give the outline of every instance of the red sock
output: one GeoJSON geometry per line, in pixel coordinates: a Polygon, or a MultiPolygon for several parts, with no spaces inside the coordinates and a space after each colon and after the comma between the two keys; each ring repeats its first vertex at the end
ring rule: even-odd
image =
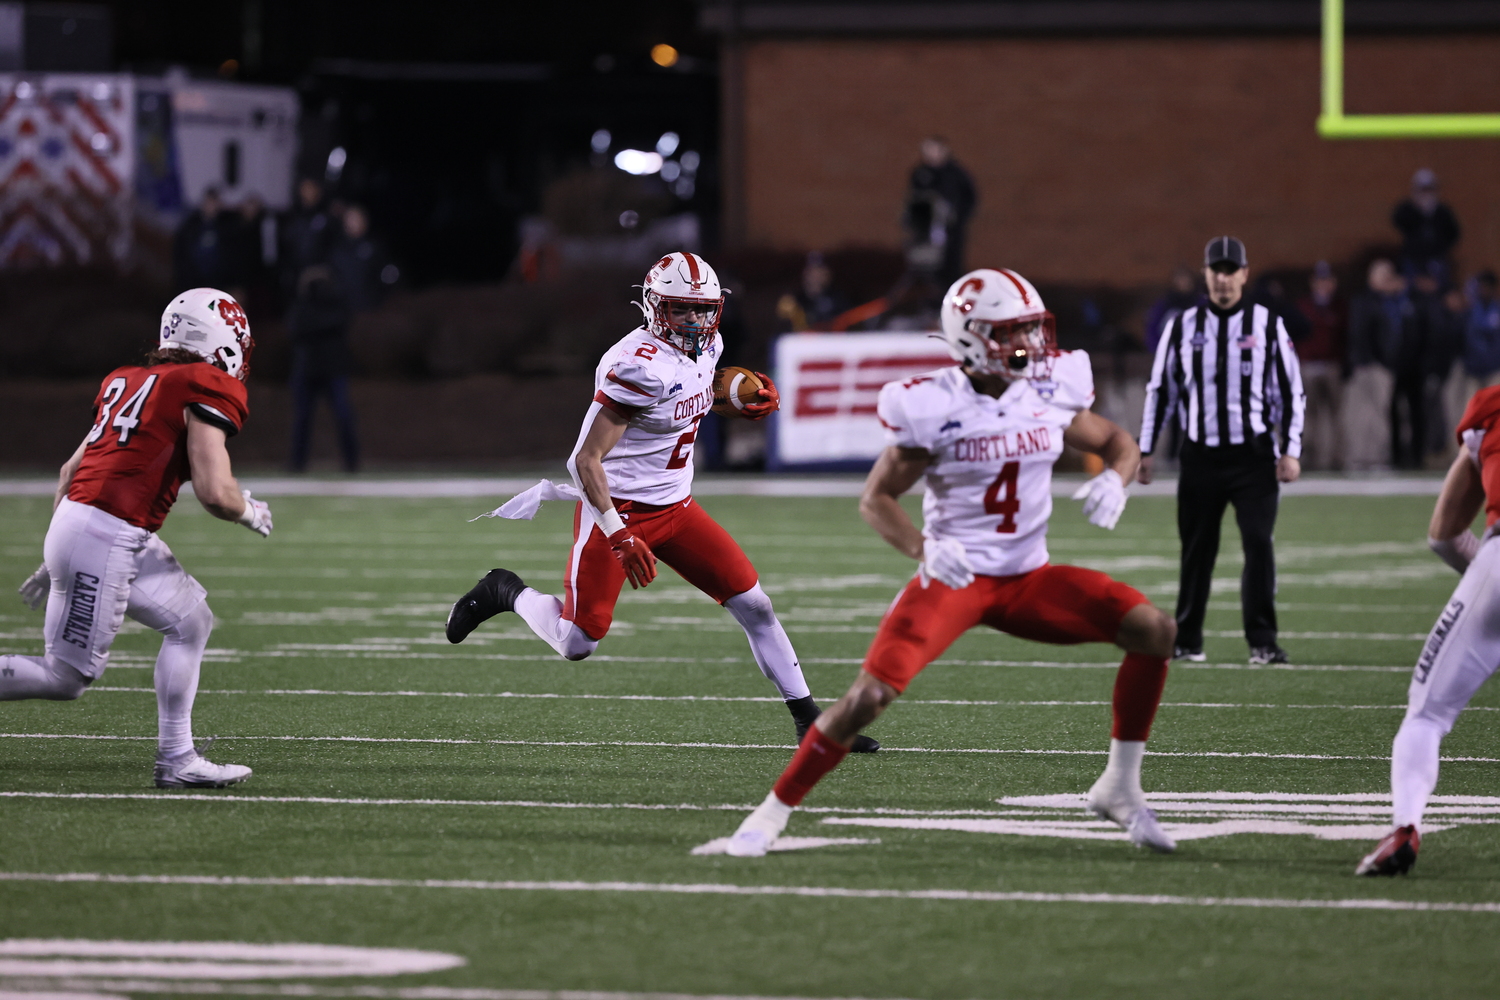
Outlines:
{"type": "Polygon", "coordinates": [[[813,726],[808,731],[791,761],[772,789],[778,798],[788,805],[797,806],[820,779],[836,767],[849,751],[824,735],[817,727],[813,726]]]}
{"type": "Polygon", "coordinates": [[[1168,660],[1137,653],[1127,653],[1118,671],[1113,693],[1113,723],[1111,736],[1116,739],[1131,741],[1146,741],[1162,694],[1168,669],[1168,660]]]}

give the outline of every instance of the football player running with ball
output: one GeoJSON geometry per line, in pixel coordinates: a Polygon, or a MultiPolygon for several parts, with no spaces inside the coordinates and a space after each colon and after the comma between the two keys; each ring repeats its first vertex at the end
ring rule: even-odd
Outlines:
{"type": "Polygon", "coordinates": [[[1438,779],[1441,743],[1473,696],[1500,666],[1500,544],[1496,541],[1500,519],[1500,386],[1480,390],[1472,398],[1456,430],[1460,449],[1448,472],[1428,527],[1429,546],[1463,577],[1434,626],[1419,657],[1409,684],[1407,712],[1392,745],[1391,775],[1394,829],[1356,866],[1356,875],[1389,876],[1406,873],[1416,861],[1424,812],[1438,779]],[[1469,528],[1482,507],[1488,528],[1480,539],[1469,528]]]}
{"type": "Polygon", "coordinates": [[[158,346],[141,365],[118,368],[105,378],[95,402],[95,424],[62,468],[41,567],[21,587],[22,596],[34,610],[46,600],[44,656],[0,655],[0,701],[31,699],[70,700],[78,698],[108,667],[111,645],[126,615],[164,635],[154,674],[159,732],[154,777],[157,787],[221,787],[242,781],[252,773],[248,766],[216,764],[204,758],[192,742],[191,717],[203,654],[214,622],[203,587],[182,568],[156,533],[174,504],[183,480],[192,479],[196,497],[210,514],[268,536],[273,528],[269,507],[240,489],[232,473],[225,440],[240,430],[248,414],[245,385],[253,343],[246,316],[236,299],[216,289],[198,288],[176,296],[163,313],[158,346]]]}
{"type": "MultiPolygon", "coordinates": [[[[749,559],[730,535],[692,499],[692,452],[699,422],[714,404],[715,368],[723,349],[718,330],[725,294],[713,269],[695,253],[677,252],[660,259],[645,276],[642,295],[643,324],[608,350],[596,368],[596,391],[568,465],[573,487],[543,481],[492,513],[507,518],[531,519],[543,499],[575,499],[574,542],[565,569],[562,599],[534,590],[508,569],[494,569],[453,605],[446,626],[447,639],[458,644],[486,619],[511,610],[568,661],[591,656],[608,631],[623,582],[643,588],[656,579],[658,558],[726,608],[743,628],[760,671],[776,686],[793,717],[799,741],[819,713],[791,644],[749,559]]],[[[743,415],[758,420],[779,408],[779,397],[770,378],[759,373],[761,402],[743,406],[743,415]]],[[[879,744],[865,736],[852,749],[872,753],[879,744]]]]}
{"type": "Polygon", "coordinates": [[[941,308],[943,335],[959,365],[883,386],[877,408],[889,442],[867,479],[860,507],[863,517],[890,545],[919,562],[918,572],[887,611],[853,687],[817,720],[773,789],[728,841],[727,854],[760,857],[770,848],[803,798],[847,753],[856,734],[880,715],[958,636],[977,624],[1046,643],[1112,642],[1127,651],[1113,687],[1113,724],[1107,768],[1088,793],[1087,808],[1125,828],[1132,843],[1166,853],[1176,848],[1146,803],[1139,776],[1142,758],[1173,650],[1176,623],[1134,589],[1092,569],[1050,564],[1046,543],[1052,469],[1065,444],[1102,458],[1107,468],[1075,493],[1091,523],[1112,530],[1122,512],[1141,454],[1129,433],[1088,410],[1095,396],[1087,354],[1056,350],[1052,318],[1032,285],[1013,271],[980,269],[961,277],[948,291],[941,308]],[[925,476],[924,529],[918,530],[897,499],[925,476]]]}

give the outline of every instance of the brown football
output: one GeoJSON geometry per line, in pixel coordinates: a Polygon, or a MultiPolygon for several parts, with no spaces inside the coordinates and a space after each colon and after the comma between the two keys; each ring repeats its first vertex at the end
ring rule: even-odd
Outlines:
{"type": "Polygon", "coordinates": [[[766,401],[758,394],[765,384],[753,372],[741,367],[727,367],[715,371],[713,386],[714,399],[712,412],[724,417],[744,417],[743,408],[748,405],[766,401]]]}

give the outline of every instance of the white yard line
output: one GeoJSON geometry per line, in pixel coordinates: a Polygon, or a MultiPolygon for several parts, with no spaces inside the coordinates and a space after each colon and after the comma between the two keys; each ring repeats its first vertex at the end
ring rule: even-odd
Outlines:
{"type": "MultiPolygon", "coordinates": [[[[49,976],[26,983],[27,990],[15,995],[22,1000],[91,1000],[104,991],[120,994],[156,993],[171,994],[292,997],[301,998],[353,998],[357,1000],[806,1000],[810,998],[715,994],[704,995],[560,990],[513,990],[465,987],[458,988],[429,986],[398,988],[321,986],[308,983],[268,984],[204,981],[187,982],[144,978],[57,978],[49,976]]],[[[836,998],[817,998],[821,1000],[840,1000],[836,998]]]]}
{"type": "MultiPolygon", "coordinates": [[[[421,691],[411,690],[377,691],[304,689],[199,689],[198,695],[249,696],[433,697],[446,698],[625,701],[629,702],[780,703],[782,698],[769,696],[586,694],[498,692],[421,691]]],[[[1170,702],[1161,702],[1160,708],[1329,710],[1334,711],[1404,711],[1407,705],[1397,703],[1378,705],[1170,702]]],[[[1107,700],[900,699],[896,705],[980,707],[1096,707],[1112,704],[1107,700]]],[[[89,691],[98,692],[155,694],[153,688],[140,686],[124,687],[91,686],[89,691]]],[[[1500,706],[1468,706],[1468,711],[1500,712],[1500,706]]]]}
{"type": "MultiPolygon", "coordinates": [[[[226,735],[217,737],[220,742],[247,741],[292,742],[341,742],[345,743],[502,746],[599,747],[648,747],[682,749],[748,750],[796,750],[794,744],[746,744],[709,742],[631,741],[558,741],[530,740],[348,736],[226,735]]],[[[1241,751],[1148,751],[1148,756],[1182,758],[1224,758],[1346,761],[1386,761],[1389,754],[1370,755],[1308,754],[1241,751]]],[[[899,747],[884,745],[880,753],[890,753],[1073,756],[1108,756],[1106,750],[899,747]]],[[[157,740],[156,736],[125,736],[109,734],[0,733],[0,738],[136,742],[157,740]]],[[[1500,763],[1500,758],[1464,756],[1439,758],[1446,762],[1500,763]]]]}
{"type": "Polygon", "coordinates": [[[678,883],[499,880],[461,880],[296,876],[274,877],[184,875],[127,875],[104,873],[52,873],[0,872],[0,881],[19,882],[238,887],[319,888],[355,888],[513,892],[624,893],[755,897],[781,896],[880,900],[1206,907],[1227,908],[1423,912],[1500,913],[1500,902],[1469,903],[1368,898],[1318,899],[1191,896],[1101,893],[1008,892],[949,889],[906,890],[828,886],[748,885],[717,883],[678,883]]]}

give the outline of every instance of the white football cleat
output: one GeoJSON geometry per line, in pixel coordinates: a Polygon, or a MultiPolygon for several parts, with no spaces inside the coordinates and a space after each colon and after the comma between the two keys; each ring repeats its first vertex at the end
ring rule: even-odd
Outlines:
{"type": "Polygon", "coordinates": [[[1139,801],[1111,802],[1105,799],[1096,782],[1095,788],[1091,789],[1086,800],[1086,808],[1097,816],[1115,823],[1127,832],[1128,839],[1137,847],[1146,847],[1158,853],[1172,853],[1176,847],[1175,841],[1161,829],[1154,811],[1144,804],[1143,799],[1139,801]]]}
{"type": "Polygon", "coordinates": [[[157,760],[154,770],[154,778],[157,788],[221,788],[244,781],[252,774],[252,768],[240,765],[223,765],[214,763],[204,758],[197,749],[171,761],[157,760]]]}
{"type": "Polygon", "coordinates": [[[785,829],[793,808],[780,801],[773,791],[742,823],[725,847],[725,854],[737,857],[763,857],[785,829]]]}

